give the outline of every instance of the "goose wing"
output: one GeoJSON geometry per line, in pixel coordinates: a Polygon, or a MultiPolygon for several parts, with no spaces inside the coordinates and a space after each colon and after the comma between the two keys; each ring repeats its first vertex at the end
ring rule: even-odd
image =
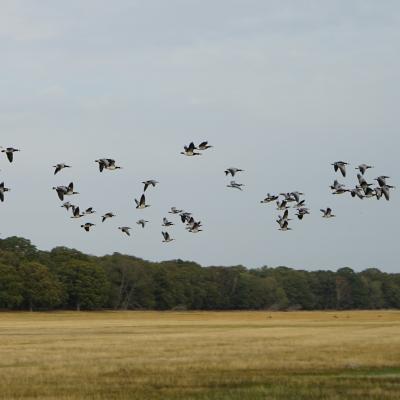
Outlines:
{"type": "Polygon", "coordinates": [[[10,163],[13,161],[13,152],[11,151],[6,151],[6,155],[10,163]]]}

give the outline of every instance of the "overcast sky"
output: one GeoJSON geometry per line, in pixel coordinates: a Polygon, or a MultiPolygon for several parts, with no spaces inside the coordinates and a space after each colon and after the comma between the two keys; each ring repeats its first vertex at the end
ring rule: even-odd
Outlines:
{"type": "Polygon", "coordinates": [[[31,1],[3,0],[0,18],[0,145],[22,148],[11,165],[1,153],[0,177],[11,190],[0,207],[1,237],[15,235],[27,237],[42,250],[64,245],[97,255],[120,252],[156,261],[177,258],[192,260],[205,265],[287,266],[307,269],[351,267],[357,270],[375,266],[385,271],[399,271],[399,189],[393,191],[391,202],[331,195],[329,188],[335,178],[351,187],[357,182],[355,166],[363,162],[376,166],[365,175],[369,181],[379,175],[390,175],[393,186],[399,183],[400,9],[399,1],[349,0],[342,1],[196,0],[136,0],[112,2],[99,0],[31,1]],[[259,204],[266,194],[293,191],[302,190],[312,214],[299,223],[294,215],[290,232],[278,231],[276,206],[259,204]],[[72,180],[81,195],[67,199],[83,208],[93,206],[97,211],[94,217],[71,221],[51,187],[68,184],[72,180]],[[189,211],[205,225],[203,233],[189,234],[180,221],[167,213],[171,205],[189,211]],[[205,140],[214,146],[199,157],[186,157],[180,154],[185,144],[205,140]],[[141,181],[153,178],[161,183],[146,192],[150,208],[136,211],[134,201],[143,192],[141,181]],[[243,192],[225,187],[230,182],[223,170],[232,165],[246,170],[234,178],[247,186],[243,192]],[[115,158],[123,170],[99,173],[95,159],[102,157],[115,158]],[[161,217],[168,216],[177,224],[168,230],[175,241],[168,244],[161,243],[161,217]],[[342,159],[351,163],[346,180],[333,172],[331,162],[342,159]],[[322,219],[319,209],[331,206],[338,217],[328,220],[322,219]],[[54,176],[52,165],[64,161],[74,166],[54,176]],[[110,210],[118,216],[102,224],[99,216],[110,210]],[[79,227],[86,220],[97,224],[89,234],[79,227]],[[123,224],[133,227],[131,238],[116,229],[123,224]],[[144,230],[135,223],[141,217],[151,221],[144,230]]]}

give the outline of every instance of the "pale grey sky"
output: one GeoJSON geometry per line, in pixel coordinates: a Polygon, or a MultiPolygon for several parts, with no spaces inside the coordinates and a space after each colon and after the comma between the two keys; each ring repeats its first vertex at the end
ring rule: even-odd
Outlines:
{"type": "Polygon", "coordinates": [[[2,236],[17,235],[31,239],[41,250],[64,244],[97,255],[118,251],[152,260],[179,258],[193,260],[205,265],[287,266],[310,269],[349,266],[358,270],[375,266],[387,271],[397,271],[399,256],[397,225],[400,216],[397,190],[392,192],[392,201],[354,200],[347,196],[332,196],[328,187],[336,177],[350,186],[356,182],[355,166],[364,161],[376,167],[366,175],[369,180],[385,173],[396,186],[399,178],[398,155],[399,137],[400,3],[396,1],[349,0],[343,1],[192,0],[100,1],[3,1],[0,22],[1,73],[0,78],[0,145],[22,148],[10,165],[3,154],[0,160],[1,178],[12,190],[0,206],[2,236]],[[302,222],[291,221],[292,232],[277,231],[275,206],[258,203],[267,193],[302,190],[313,213],[302,222]],[[98,224],[89,235],[79,227],[83,220],[70,220],[51,186],[68,184],[72,180],[81,194],[69,200],[83,207],[94,206],[98,214],[86,219],[98,224]],[[179,221],[170,231],[176,242],[161,244],[161,219],[173,205],[191,212],[204,223],[204,232],[189,235],[179,221]],[[197,158],[187,158],[178,153],[191,141],[208,140],[215,147],[197,158]],[[142,180],[151,178],[161,181],[157,189],[148,189],[149,209],[136,211],[133,199],[141,195],[142,180]],[[246,170],[236,180],[247,185],[244,192],[228,189],[224,169],[233,165],[246,170]],[[94,160],[100,157],[114,157],[124,170],[100,174],[94,160]],[[334,174],[329,163],[342,159],[351,163],[346,180],[334,174]],[[331,206],[338,218],[326,221],[320,217],[319,208],[331,206]],[[52,165],[64,161],[74,166],[53,177],[52,165]],[[100,214],[113,210],[119,217],[101,224],[100,214]],[[133,226],[132,238],[125,237],[116,228],[122,225],[133,226]],[[144,231],[135,222],[142,217],[151,221],[144,231]]]}

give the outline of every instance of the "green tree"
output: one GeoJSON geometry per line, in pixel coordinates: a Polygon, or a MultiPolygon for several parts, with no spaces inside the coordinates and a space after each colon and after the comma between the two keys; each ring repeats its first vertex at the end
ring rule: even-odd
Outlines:
{"type": "Polygon", "coordinates": [[[0,308],[11,309],[18,307],[22,303],[23,299],[23,294],[22,292],[23,284],[22,280],[15,267],[6,265],[4,264],[0,264],[0,308]]]}

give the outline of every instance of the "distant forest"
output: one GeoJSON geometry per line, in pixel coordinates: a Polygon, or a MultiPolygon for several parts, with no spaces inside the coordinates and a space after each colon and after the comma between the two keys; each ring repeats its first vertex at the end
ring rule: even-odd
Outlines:
{"type": "Polygon", "coordinates": [[[340,269],[336,272],[323,270],[315,271],[298,270],[284,267],[250,269],[240,265],[228,267],[215,266],[203,267],[194,262],[175,260],[156,263],[117,253],[100,257],[85,254],[73,249],[58,247],[48,252],[39,250],[27,239],[15,237],[0,240],[0,310],[98,310],[103,309],[128,310],[293,310],[368,309],[400,308],[400,274],[384,273],[375,268],[370,268],[358,273],[347,267],[340,269]]]}

